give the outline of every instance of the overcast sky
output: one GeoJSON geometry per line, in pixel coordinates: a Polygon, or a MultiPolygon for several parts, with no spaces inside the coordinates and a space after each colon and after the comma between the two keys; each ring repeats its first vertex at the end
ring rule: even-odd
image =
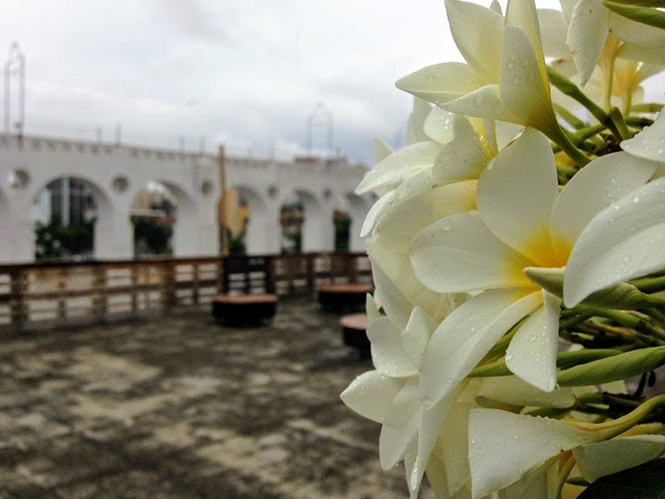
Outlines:
{"type": "MultiPolygon", "coordinates": [[[[304,152],[306,144],[306,118],[318,102],[324,103],[334,117],[334,145],[352,160],[371,162],[371,138],[378,135],[394,145],[403,134],[412,99],[393,86],[398,78],[428,64],[460,59],[448,31],[443,0],[140,0],[128,1],[106,0],[5,0],[0,18],[0,61],[4,64],[11,41],[18,40],[27,59],[26,132],[95,140],[100,126],[104,140],[113,140],[116,122],[122,124],[123,142],[178,148],[179,136],[184,136],[187,149],[199,149],[200,136],[205,136],[208,151],[223,142],[231,154],[282,157],[304,152]]],[[[326,148],[326,125],[321,113],[314,127],[314,148],[326,148]]],[[[556,1],[538,1],[539,6],[557,6],[556,1]]]]}

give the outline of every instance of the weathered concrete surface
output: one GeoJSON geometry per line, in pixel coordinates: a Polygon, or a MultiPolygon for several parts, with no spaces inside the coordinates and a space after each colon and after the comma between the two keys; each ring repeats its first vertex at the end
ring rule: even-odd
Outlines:
{"type": "Polygon", "coordinates": [[[187,498],[408,498],[402,467],[384,474],[377,463],[379,426],[353,414],[339,401],[339,394],[355,376],[371,368],[370,362],[361,362],[343,346],[337,316],[319,312],[316,303],[281,304],[271,326],[251,329],[222,328],[212,323],[207,310],[144,321],[2,339],[0,350],[0,499],[54,498],[71,499],[141,498],[160,499],[187,498]]]}

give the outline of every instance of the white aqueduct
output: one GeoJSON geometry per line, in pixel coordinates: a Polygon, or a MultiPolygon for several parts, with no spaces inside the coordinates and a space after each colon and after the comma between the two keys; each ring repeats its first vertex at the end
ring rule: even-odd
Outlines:
{"type": "MultiPolygon", "coordinates": [[[[134,255],[133,227],[130,218],[133,202],[138,192],[151,181],[157,181],[168,187],[177,199],[177,221],[174,228],[173,249],[175,257],[215,256],[219,254],[217,208],[222,186],[218,156],[130,146],[26,136],[0,135],[0,263],[32,262],[35,254],[33,206],[42,190],[54,179],[69,177],[83,181],[93,193],[97,207],[94,250],[96,260],[132,259],[134,255]]],[[[226,188],[236,188],[248,203],[251,214],[245,243],[249,254],[279,253],[281,241],[280,210],[285,201],[296,198],[305,206],[302,251],[332,251],[334,246],[333,212],[341,204],[352,219],[350,250],[363,250],[359,234],[361,224],[373,200],[368,196],[358,196],[353,193],[366,170],[365,166],[339,162],[321,161],[307,164],[278,162],[270,160],[226,157],[226,188]]]]}

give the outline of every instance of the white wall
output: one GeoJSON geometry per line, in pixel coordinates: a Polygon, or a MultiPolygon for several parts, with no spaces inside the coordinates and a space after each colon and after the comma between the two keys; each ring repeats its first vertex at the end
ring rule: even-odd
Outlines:
{"type": "MultiPolygon", "coordinates": [[[[96,226],[95,257],[99,259],[133,259],[133,230],[129,217],[136,194],[152,180],[166,184],[177,197],[178,207],[174,238],[174,252],[176,256],[214,256],[219,254],[218,239],[217,202],[221,191],[218,161],[216,157],[172,151],[33,137],[26,137],[20,142],[16,136],[0,135],[0,263],[29,262],[34,260],[34,207],[46,185],[56,178],[72,177],[84,180],[93,193],[98,209],[98,221],[96,226]],[[27,182],[15,182],[17,172],[27,182]],[[124,191],[117,187],[122,183],[128,184],[124,191]]],[[[311,208],[311,218],[307,230],[305,250],[328,251],[333,249],[332,200],[355,189],[366,169],[361,165],[316,163],[312,164],[279,163],[267,160],[236,158],[226,158],[227,187],[251,192],[252,209],[247,249],[250,254],[277,253],[280,248],[279,212],[281,199],[292,191],[300,194],[311,208]]],[[[352,230],[359,231],[361,226],[354,224],[352,230]]]]}

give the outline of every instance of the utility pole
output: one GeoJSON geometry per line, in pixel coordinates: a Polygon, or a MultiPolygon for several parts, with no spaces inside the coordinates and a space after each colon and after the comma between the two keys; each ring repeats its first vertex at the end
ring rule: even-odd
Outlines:
{"type": "Polygon", "coordinates": [[[18,42],[14,41],[10,46],[8,58],[4,68],[4,83],[5,87],[4,104],[5,111],[4,118],[4,130],[5,134],[9,134],[11,130],[11,77],[14,73],[18,75],[18,120],[14,123],[19,137],[23,136],[25,113],[25,56],[21,50],[18,42]]]}

